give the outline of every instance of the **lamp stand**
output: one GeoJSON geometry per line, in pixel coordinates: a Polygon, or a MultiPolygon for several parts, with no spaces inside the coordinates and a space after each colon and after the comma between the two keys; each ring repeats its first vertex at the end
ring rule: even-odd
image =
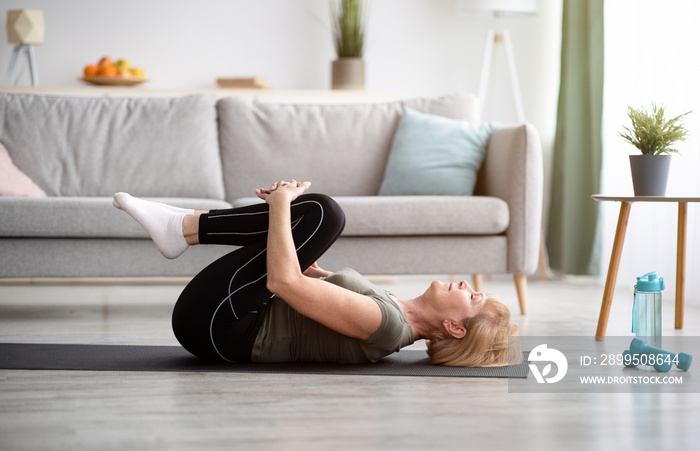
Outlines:
{"type": "MultiPolygon", "coordinates": [[[[516,112],[517,119],[519,123],[525,123],[525,118],[521,93],[516,68],[512,45],[509,33],[506,29],[497,33],[491,28],[487,33],[478,90],[478,96],[482,111],[485,105],[491,73],[493,51],[495,44],[504,43],[505,54],[511,83],[511,89],[516,112]]],[[[547,270],[548,266],[547,261],[548,259],[544,239],[544,235],[542,232],[540,242],[540,250],[539,261],[540,279],[544,281],[548,279],[547,270]]],[[[498,21],[499,17],[497,14],[496,18],[498,21]]]]}
{"type": "Polygon", "coordinates": [[[13,71],[18,59],[23,52],[26,55],[31,77],[32,85],[37,86],[39,85],[38,78],[38,71],[37,71],[34,53],[34,46],[29,44],[19,44],[14,47],[5,78],[5,84],[10,85],[13,71]]]}
{"type": "Polygon", "coordinates": [[[496,34],[492,28],[487,33],[486,42],[484,51],[478,91],[478,97],[483,110],[488,91],[488,87],[491,75],[491,71],[493,51],[495,44],[503,43],[504,45],[507,64],[510,77],[512,92],[518,122],[525,122],[525,117],[522,102],[522,98],[518,80],[511,40],[507,29],[496,34]]]}

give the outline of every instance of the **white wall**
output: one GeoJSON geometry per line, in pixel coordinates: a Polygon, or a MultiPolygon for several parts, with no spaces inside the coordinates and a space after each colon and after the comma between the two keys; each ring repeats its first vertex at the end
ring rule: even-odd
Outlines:
{"type": "MultiPolygon", "coordinates": [[[[83,67],[106,54],[114,59],[123,57],[145,68],[150,81],[142,89],[213,88],[218,76],[265,76],[274,89],[328,89],[330,85],[330,65],[334,52],[330,36],[328,0],[121,0],[117,2],[82,0],[0,0],[0,27],[5,28],[5,10],[32,8],[44,10],[46,26],[45,43],[35,49],[41,86],[78,85],[83,67]]],[[[404,96],[437,95],[459,91],[476,92],[486,30],[492,25],[491,20],[460,17],[456,11],[456,0],[370,0],[367,55],[367,90],[395,93],[404,96]]],[[[505,24],[511,32],[522,89],[526,118],[540,130],[548,155],[553,141],[559,71],[561,0],[540,0],[540,13],[530,18],[506,19],[505,24]]],[[[493,82],[492,104],[487,106],[485,120],[514,121],[507,77],[493,82]]],[[[0,69],[3,81],[12,48],[3,38],[0,47],[0,69]]],[[[504,73],[503,54],[495,53],[494,68],[504,73]]],[[[30,84],[26,71],[18,83],[30,84]]]]}
{"type": "MultiPolygon", "coordinates": [[[[667,196],[696,196],[700,194],[700,88],[700,54],[698,50],[700,31],[697,26],[700,15],[700,3],[693,0],[618,0],[605,3],[605,24],[606,42],[604,118],[603,192],[612,195],[633,195],[633,190],[628,155],[640,153],[618,135],[624,125],[630,126],[626,106],[651,108],[652,101],[666,106],[666,119],[687,111],[694,110],[683,122],[689,131],[686,141],[675,146],[681,153],[672,157],[667,196]],[[657,56],[662,59],[663,64],[656,64],[657,56]],[[653,27],[654,33],[647,32],[653,27]]],[[[631,294],[637,277],[657,270],[667,283],[663,299],[675,299],[677,208],[675,204],[636,203],[632,207],[618,275],[618,285],[626,286],[631,294]]],[[[700,241],[696,236],[700,226],[700,204],[689,203],[688,208],[687,228],[685,302],[689,304],[700,304],[700,241]]],[[[602,206],[603,234],[602,268],[607,271],[620,207],[618,203],[606,203],[602,206]]],[[[673,324],[672,310],[669,317],[665,317],[664,324],[673,324]]]]}

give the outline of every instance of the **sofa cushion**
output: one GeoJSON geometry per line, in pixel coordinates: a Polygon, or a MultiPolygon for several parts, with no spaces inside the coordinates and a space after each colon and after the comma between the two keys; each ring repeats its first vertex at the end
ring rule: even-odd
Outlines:
{"type": "Polygon", "coordinates": [[[365,104],[294,104],[259,102],[234,98],[223,98],[218,103],[221,150],[227,201],[251,195],[253,188],[267,186],[274,181],[284,179],[310,180],[316,190],[335,196],[354,196],[377,195],[382,181],[392,140],[404,107],[409,107],[422,112],[463,120],[478,121],[475,97],[461,94],[434,98],[365,104]]]}
{"type": "Polygon", "coordinates": [[[25,174],[15,166],[6,148],[0,142],[0,196],[13,196],[36,197],[46,197],[46,193],[39,187],[25,174]]]}
{"type": "MultiPolygon", "coordinates": [[[[36,198],[0,197],[0,237],[48,237],[122,238],[147,238],[148,234],[139,224],[128,215],[113,206],[111,197],[60,197],[36,198]]],[[[231,207],[228,203],[219,200],[183,198],[151,198],[149,199],[184,208],[200,209],[205,210],[231,207]]]]}
{"type": "Polygon", "coordinates": [[[472,195],[476,181],[478,171],[483,161],[486,145],[495,125],[488,123],[472,123],[418,112],[410,108],[406,108],[400,122],[392,143],[389,159],[379,195],[472,195]]]}
{"type": "Polygon", "coordinates": [[[109,196],[118,191],[126,191],[138,196],[211,198],[222,199],[224,194],[218,143],[215,97],[209,96],[155,97],[118,97],[66,96],[0,93],[0,139],[7,148],[15,164],[50,196],[109,196]]]}
{"type": "MultiPolygon", "coordinates": [[[[340,196],[334,198],[343,209],[346,216],[346,225],[342,236],[377,236],[466,235],[497,235],[505,232],[509,224],[509,212],[507,203],[500,198],[481,196],[395,196],[391,197],[371,196],[340,196]]],[[[256,197],[238,199],[232,203],[234,208],[262,201],[256,197]]]]}

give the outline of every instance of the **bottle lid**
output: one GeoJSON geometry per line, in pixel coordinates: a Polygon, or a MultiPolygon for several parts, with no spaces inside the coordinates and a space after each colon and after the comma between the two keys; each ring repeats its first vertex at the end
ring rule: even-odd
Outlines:
{"type": "Polygon", "coordinates": [[[665,289],[665,285],[663,277],[659,277],[658,272],[650,272],[641,277],[637,277],[637,283],[635,287],[637,291],[652,292],[661,291],[665,289]]]}

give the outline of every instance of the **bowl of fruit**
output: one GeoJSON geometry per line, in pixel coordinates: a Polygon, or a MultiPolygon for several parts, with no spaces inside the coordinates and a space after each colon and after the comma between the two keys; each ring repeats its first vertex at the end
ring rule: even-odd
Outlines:
{"type": "Polygon", "coordinates": [[[84,67],[82,81],[97,85],[124,86],[130,86],[142,83],[148,81],[143,69],[139,67],[132,67],[130,63],[125,59],[120,59],[114,62],[108,57],[102,57],[97,64],[90,64],[84,67]]]}

